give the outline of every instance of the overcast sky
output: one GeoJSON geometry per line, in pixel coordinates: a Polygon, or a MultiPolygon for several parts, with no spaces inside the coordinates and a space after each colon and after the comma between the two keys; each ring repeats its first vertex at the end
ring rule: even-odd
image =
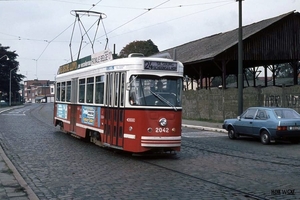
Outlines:
{"type": "MultiPolygon", "coordinates": [[[[71,56],[69,45],[71,40],[73,26],[74,32],[71,43],[72,55],[76,58],[81,37],[78,22],[74,27],[75,17],[71,14],[71,10],[90,10],[103,13],[107,16],[99,26],[94,47],[95,53],[104,50],[106,43],[106,34],[108,39],[108,47],[112,52],[115,44],[117,53],[130,42],[137,40],[146,40],[151,39],[160,51],[170,48],[215,34],[232,30],[238,27],[238,2],[233,0],[112,0],[0,0],[0,45],[10,47],[9,51],[15,51],[20,56],[16,59],[20,62],[19,73],[26,75],[25,81],[37,78],[41,80],[54,80],[59,66],[70,62],[71,56]]],[[[300,12],[300,0],[243,0],[243,26],[280,15],[292,11],[300,12]]],[[[82,16],[81,22],[89,32],[90,39],[94,38],[97,26],[92,26],[98,18],[94,16],[82,16]]],[[[88,38],[84,36],[84,42],[80,57],[92,54],[91,45],[88,45],[88,38]]]]}

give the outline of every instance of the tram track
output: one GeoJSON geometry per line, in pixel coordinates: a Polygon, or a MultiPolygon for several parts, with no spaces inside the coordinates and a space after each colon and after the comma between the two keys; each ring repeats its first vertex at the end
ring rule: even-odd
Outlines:
{"type": "MultiPolygon", "coordinates": [[[[222,188],[233,192],[231,192],[233,196],[242,196],[243,198],[255,200],[259,200],[266,199],[266,198],[256,195],[251,194],[250,192],[246,192],[238,189],[232,188],[220,183],[215,182],[190,174],[172,168],[157,164],[148,160],[146,160],[141,157],[134,157],[136,161],[144,163],[147,165],[151,165],[151,166],[159,169],[160,170],[165,170],[169,172],[175,173],[180,176],[182,176],[186,178],[192,179],[203,182],[203,183],[208,184],[214,185],[214,186],[222,188]]],[[[38,106],[33,108],[29,110],[30,115],[36,119],[41,123],[48,126],[53,127],[51,123],[46,122],[46,121],[42,119],[46,117],[42,115],[40,111],[46,106],[44,105],[40,105],[38,106]]],[[[128,159],[132,159],[132,155],[127,153],[121,153],[121,156],[124,156],[128,158],[128,159]]],[[[204,150],[199,148],[198,148],[198,150],[204,150]]],[[[212,153],[216,153],[218,152],[214,152],[212,153]]]]}
{"type": "MultiPolygon", "coordinates": [[[[196,146],[182,144],[182,147],[190,148],[192,149],[196,149],[200,151],[204,151],[209,153],[216,154],[238,158],[254,161],[263,162],[267,163],[280,165],[294,167],[300,167],[300,163],[298,164],[287,163],[287,161],[291,161],[298,162],[300,161],[297,159],[286,158],[280,157],[274,157],[274,159],[282,159],[285,161],[278,161],[270,160],[270,155],[259,155],[265,157],[264,159],[260,159],[255,156],[257,158],[254,158],[254,155],[256,155],[256,152],[251,152],[246,154],[249,156],[245,157],[247,156],[234,155],[229,153],[213,150],[207,149],[212,147],[207,145],[208,146],[202,148],[198,146],[200,144],[201,146],[201,143],[197,143],[196,141],[193,141],[194,144],[196,144],[196,146]]],[[[233,152],[237,152],[238,154],[238,151],[234,149],[230,149],[222,147],[222,150],[229,150],[233,152]]]]}
{"type": "Polygon", "coordinates": [[[241,190],[226,186],[226,185],[208,180],[200,177],[196,176],[174,169],[157,164],[154,163],[150,161],[143,160],[139,160],[139,161],[160,169],[165,170],[169,172],[175,173],[181,176],[182,176],[198,180],[199,181],[219,187],[227,190],[231,191],[233,196],[237,196],[239,194],[243,196],[243,198],[245,198],[255,200],[267,200],[268,198],[257,195],[251,194],[250,192],[246,192],[241,190]]]}
{"type": "MultiPolygon", "coordinates": [[[[257,152],[247,152],[247,156],[237,155],[232,154],[234,153],[222,152],[223,151],[227,151],[236,152],[238,155],[240,151],[232,148],[227,148],[223,146],[222,147],[222,151],[215,150],[211,149],[211,145],[205,145],[205,147],[199,147],[204,145],[201,144],[203,143],[198,143],[197,141],[193,140],[192,145],[182,143],[182,147],[187,148],[193,149],[194,152],[194,150],[203,151],[209,153],[222,155],[236,158],[248,160],[252,161],[261,162],[279,165],[293,167],[300,167],[300,163],[294,164],[289,162],[289,161],[298,162],[300,161],[298,159],[286,158],[274,155],[276,156],[271,158],[270,159],[270,155],[259,155],[264,157],[263,159],[257,158],[256,153],[257,152]],[[279,159],[283,161],[278,161],[275,159],[279,159]]],[[[48,122],[49,121],[42,120],[47,117],[43,115],[40,115],[41,112],[35,112],[42,110],[45,106],[47,104],[43,104],[29,110],[31,116],[38,120],[40,122],[47,125],[48,126],[54,128],[53,124],[48,122]]],[[[187,140],[185,143],[189,143],[187,140]]],[[[219,148],[221,147],[216,147],[219,148]]]]}
{"type": "Polygon", "coordinates": [[[43,116],[43,112],[38,112],[36,111],[41,111],[44,107],[45,109],[46,104],[39,104],[39,105],[33,108],[31,107],[30,111],[29,109],[30,116],[34,118],[40,122],[48,126],[53,128],[54,126],[51,122],[53,121],[46,121],[42,119],[47,119],[47,118],[44,114],[43,116]]]}
{"type": "MultiPolygon", "coordinates": [[[[191,179],[207,184],[224,189],[224,190],[229,191],[230,194],[235,197],[245,199],[253,199],[257,200],[268,199],[273,199],[257,194],[253,194],[246,189],[233,187],[221,182],[209,180],[204,177],[198,176],[192,173],[184,172],[183,170],[179,170],[171,166],[165,166],[156,162],[158,161],[155,157],[152,162],[152,159],[140,157],[134,157],[134,160],[156,168],[160,171],[164,170],[168,173],[174,173],[187,179],[191,179]]],[[[194,140],[192,141],[187,140],[182,142],[182,148],[189,149],[187,157],[188,156],[193,156],[190,152],[206,152],[210,154],[217,154],[223,156],[227,156],[239,159],[243,159],[251,161],[259,162],[263,162],[277,165],[293,167],[299,167],[300,164],[285,163],[283,160],[290,160],[291,159],[279,157],[275,159],[282,159],[282,161],[272,160],[258,158],[239,155],[234,155],[239,153],[235,148],[224,148],[217,150],[212,148],[222,148],[218,146],[215,147],[210,145],[203,145],[203,143],[198,142],[194,140]],[[233,151],[233,153],[226,152],[228,151],[233,151]]],[[[43,112],[38,112],[45,108],[45,105],[40,105],[33,108],[29,111],[30,115],[36,119],[41,123],[53,128],[53,124],[48,122],[47,117],[43,115],[43,112]]],[[[128,159],[132,159],[132,155],[124,152],[125,153],[120,153],[120,156],[124,156],[128,158],[128,159]]],[[[232,173],[227,173],[227,175],[232,177],[236,177],[239,175],[232,173]]],[[[246,152],[247,155],[251,155],[253,152],[246,152]]],[[[268,157],[268,155],[260,155],[264,157],[268,157]]],[[[245,179],[245,177],[241,177],[245,179]]],[[[111,151],[114,152],[115,150],[111,151]]]]}

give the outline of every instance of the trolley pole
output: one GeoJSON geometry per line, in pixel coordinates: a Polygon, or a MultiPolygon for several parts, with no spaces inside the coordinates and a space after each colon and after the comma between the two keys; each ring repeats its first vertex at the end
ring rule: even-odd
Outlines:
{"type": "Polygon", "coordinates": [[[241,115],[243,111],[243,88],[244,84],[243,75],[243,46],[242,41],[243,43],[242,35],[243,37],[242,26],[242,0],[235,0],[239,2],[239,20],[238,39],[238,115],[241,115]]]}

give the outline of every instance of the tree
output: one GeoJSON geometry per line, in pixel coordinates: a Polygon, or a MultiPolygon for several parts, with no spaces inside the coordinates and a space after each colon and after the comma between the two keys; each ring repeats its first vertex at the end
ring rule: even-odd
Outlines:
{"type": "Polygon", "coordinates": [[[12,95],[10,96],[14,97],[16,93],[20,90],[20,84],[19,84],[23,79],[26,76],[19,74],[17,74],[19,63],[16,59],[18,55],[13,51],[8,51],[9,47],[5,47],[0,44],[0,98],[1,100],[1,96],[6,94],[8,98],[9,94],[9,90],[10,82],[11,84],[11,89],[12,95]],[[11,76],[11,82],[10,81],[10,74],[11,76]]]}
{"type": "Polygon", "coordinates": [[[279,64],[277,65],[277,69],[275,73],[277,77],[284,78],[289,78],[293,77],[293,69],[289,63],[285,63],[283,64],[279,64]]]}
{"type": "Polygon", "coordinates": [[[154,54],[159,52],[158,48],[150,39],[146,41],[134,41],[125,46],[120,52],[119,57],[127,57],[129,54],[134,53],[141,53],[145,55],[143,56],[150,56],[154,54]]]}

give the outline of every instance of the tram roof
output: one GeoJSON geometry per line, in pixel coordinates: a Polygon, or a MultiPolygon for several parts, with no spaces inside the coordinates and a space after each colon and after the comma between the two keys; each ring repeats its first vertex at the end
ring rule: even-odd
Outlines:
{"type": "MultiPolygon", "coordinates": [[[[144,71],[144,68],[132,68],[128,66],[138,65],[143,66],[145,61],[168,62],[176,63],[180,63],[179,61],[175,61],[171,59],[167,58],[147,57],[129,57],[127,58],[122,58],[116,59],[98,64],[73,70],[66,72],[62,73],[58,73],[57,78],[67,77],[70,76],[74,77],[78,74],[84,74],[89,75],[94,73],[98,73],[110,71],[122,71],[135,70],[139,70],[143,69],[144,71]],[[122,67],[115,67],[117,66],[124,66],[122,67]],[[113,68],[108,68],[111,67],[113,68]]],[[[179,72],[177,71],[172,71],[175,72],[179,72]]],[[[183,67],[182,63],[181,66],[183,67]]]]}

